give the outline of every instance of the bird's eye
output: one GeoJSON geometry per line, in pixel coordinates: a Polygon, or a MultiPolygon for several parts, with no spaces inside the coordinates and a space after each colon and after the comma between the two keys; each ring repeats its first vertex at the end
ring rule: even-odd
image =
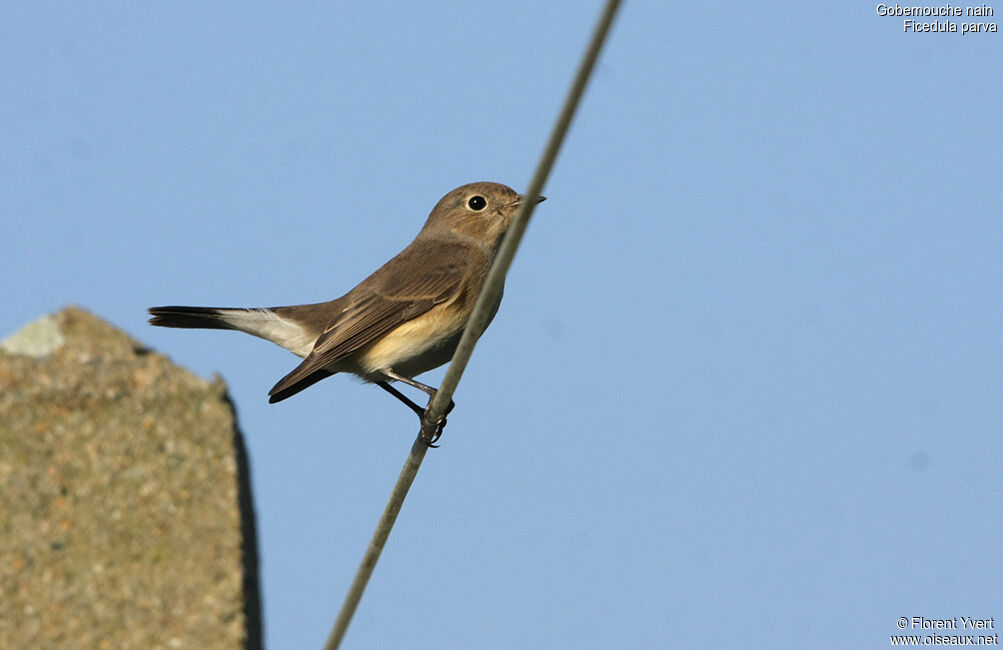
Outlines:
{"type": "Polygon", "coordinates": [[[468,206],[471,210],[476,211],[481,211],[486,207],[487,203],[484,197],[479,195],[475,195],[468,200],[468,206]]]}

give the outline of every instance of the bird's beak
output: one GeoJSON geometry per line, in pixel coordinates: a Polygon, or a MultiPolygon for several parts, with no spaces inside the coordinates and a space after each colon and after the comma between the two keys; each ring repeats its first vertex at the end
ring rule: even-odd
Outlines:
{"type": "MultiPolygon", "coordinates": [[[[525,197],[521,195],[510,205],[515,206],[520,205],[525,197]]],[[[537,205],[538,204],[546,200],[546,196],[539,196],[536,201],[537,205]]]]}

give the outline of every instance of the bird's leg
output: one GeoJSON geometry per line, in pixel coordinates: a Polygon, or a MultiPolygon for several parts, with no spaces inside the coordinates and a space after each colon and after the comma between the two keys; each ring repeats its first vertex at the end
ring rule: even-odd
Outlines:
{"type": "MultiPolygon", "coordinates": [[[[422,409],[384,380],[376,383],[402,401],[418,414],[424,425],[428,415],[428,410],[437,392],[436,389],[410,378],[402,376],[388,367],[379,371],[385,376],[401,382],[423,391],[429,395],[428,407],[422,409]]],[[[435,430],[430,440],[425,441],[430,446],[437,446],[433,444],[439,439],[446,424],[446,416],[455,408],[455,403],[451,400],[440,420],[436,424],[435,430]]]]}
{"type": "Polygon", "coordinates": [[[424,414],[424,409],[408,398],[408,397],[385,381],[378,381],[376,384],[401,401],[412,410],[421,418],[424,414]]]}

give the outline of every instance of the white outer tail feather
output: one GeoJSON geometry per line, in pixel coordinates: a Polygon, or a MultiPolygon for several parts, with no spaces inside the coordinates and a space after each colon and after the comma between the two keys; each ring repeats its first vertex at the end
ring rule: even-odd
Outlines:
{"type": "Polygon", "coordinates": [[[314,344],[316,336],[311,336],[299,325],[278,316],[274,311],[264,308],[255,308],[251,309],[218,309],[219,319],[226,323],[232,328],[264,339],[276,344],[290,351],[300,357],[304,357],[310,353],[314,344]]]}

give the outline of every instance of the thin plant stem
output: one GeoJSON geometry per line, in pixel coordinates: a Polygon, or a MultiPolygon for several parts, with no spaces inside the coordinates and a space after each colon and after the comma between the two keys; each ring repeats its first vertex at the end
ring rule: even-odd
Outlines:
{"type": "Polygon", "coordinates": [[[325,650],[334,650],[339,647],[415,477],[429,447],[425,442],[432,439],[437,423],[450,402],[479,337],[483,333],[493,304],[503,285],[504,280],[559,151],[620,4],[620,0],[607,0],[551,134],[520,207],[507,232],[445,376],[422,421],[422,426],[406,460],[325,645],[325,650]]]}

